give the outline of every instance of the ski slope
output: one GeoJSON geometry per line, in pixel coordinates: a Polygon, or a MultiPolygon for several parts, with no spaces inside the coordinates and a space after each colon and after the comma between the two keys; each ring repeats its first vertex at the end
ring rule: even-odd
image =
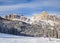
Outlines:
{"type": "Polygon", "coordinates": [[[60,39],[52,38],[51,39],[50,41],[49,38],[39,37],[30,37],[18,36],[13,35],[5,34],[0,33],[0,43],[60,43],[60,39]]]}

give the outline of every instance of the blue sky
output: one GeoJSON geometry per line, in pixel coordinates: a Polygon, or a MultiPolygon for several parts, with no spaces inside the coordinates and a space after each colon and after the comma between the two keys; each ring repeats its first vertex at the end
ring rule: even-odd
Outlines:
{"type": "Polygon", "coordinates": [[[47,11],[45,12],[56,14],[60,14],[60,0],[0,0],[0,16],[8,15],[9,14],[14,14],[12,13],[17,14],[22,14],[29,17],[30,16],[34,14],[37,14],[42,12],[43,11],[47,11]]]}

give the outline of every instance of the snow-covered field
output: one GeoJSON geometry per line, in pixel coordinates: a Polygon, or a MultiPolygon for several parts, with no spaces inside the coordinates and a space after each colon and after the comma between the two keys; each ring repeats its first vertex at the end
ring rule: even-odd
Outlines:
{"type": "Polygon", "coordinates": [[[0,33],[0,43],[60,43],[60,39],[58,39],[52,38],[50,41],[49,38],[39,37],[30,37],[18,36],[5,34],[0,33]]]}

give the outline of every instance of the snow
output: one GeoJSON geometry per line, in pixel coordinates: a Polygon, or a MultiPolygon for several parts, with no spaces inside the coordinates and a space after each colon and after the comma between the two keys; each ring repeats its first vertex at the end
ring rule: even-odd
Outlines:
{"type": "Polygon", "coordinates": [[[12,35],[8,34],[0,33],[0,38],[4,38],[13,37],[19,37],[21,36],[12,35]]]}
{"type": "Polygon", "coordinates": [[[53,38],[49,38],[39,37],[30,37],[18,36],[14,35],[4,34],[0,33],[0,42],[3,43],[60,43],[60,39],[53,38]]]}
{"type": "Polygon", "coordinates": [[[58,22],[55,22],[51,20],[40,20],[46,23],[47,24],[51,24],[49,25],[54,26],[54,22],[56,24],[58,24],[58,22]]]}
{"type": "Polygon", "coordinates": [[[50,20],[39,20],[31,19],[30,24],[34,23],[32,24],[39,23],[39,21],[45,22],[47,24],[51,24],[49,25],[54,26],[54,24],[58,24],[58,22],[50,20]]]}

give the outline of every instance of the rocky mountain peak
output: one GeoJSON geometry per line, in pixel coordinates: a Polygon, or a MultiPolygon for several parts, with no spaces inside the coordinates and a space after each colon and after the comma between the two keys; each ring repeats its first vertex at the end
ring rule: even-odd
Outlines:
{"type": "Polygon", "coordinates": [[[9,14],[11,15],[7,15],[2,18],[10,20],[14,21],[15,20],[26,22],[29,20],[29,19],[23,15],[19,14],[21,15],[13,14],[9,14]]]}
{"type": "Polygon", "coordinates": [[[43,16],[47,16],[48,13],[45,11],[44,11],[40,14],[43,16]]]}
{"type": "Polygon", "coordinates": [[[31,17],[31,19],[30,23],[33,24],[39,24],[41,21],[47,23],[52,24],[60,22],[60,19],[58,18],[54,15],[50,15],[45,11],[44,10],[41,14],[37,14],[31,17]]]}

